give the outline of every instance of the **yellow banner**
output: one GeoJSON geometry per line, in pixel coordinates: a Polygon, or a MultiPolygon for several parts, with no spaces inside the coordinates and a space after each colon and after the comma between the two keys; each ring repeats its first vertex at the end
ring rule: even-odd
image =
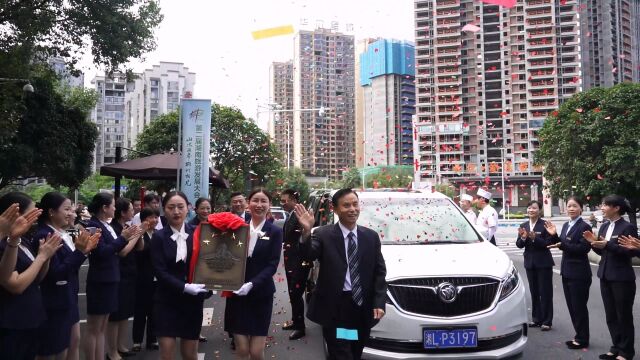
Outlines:
{"type": "Polygon", "coordinates": [[[294,33],[294,29],[292,25],[283,26],[271,28],[254,31],[252,33],[253,39],[256,40],[272,37],[290,34],[294,33]]]}

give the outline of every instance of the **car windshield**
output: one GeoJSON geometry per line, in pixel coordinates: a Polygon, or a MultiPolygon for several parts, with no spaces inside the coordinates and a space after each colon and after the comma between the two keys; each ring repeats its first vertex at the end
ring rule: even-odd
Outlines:
{"type": "Polygon", "coordinates": [[[396,198],[386,197],[375,199],[361,199],[361,211],[358,224],[375,230],[380,236],[383,244],[431,244],[454,243],[468,243],[481,241],[480,237],[464,216],[453,204],[450,200],[439,198],[396,198]]]}

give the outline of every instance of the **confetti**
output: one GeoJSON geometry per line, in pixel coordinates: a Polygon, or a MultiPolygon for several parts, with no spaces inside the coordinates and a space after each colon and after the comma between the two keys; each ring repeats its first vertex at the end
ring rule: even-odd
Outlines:
{"type": "Polygon", "coordinates": [[[256,40],[272,37],[290,34],[294,34],[294,29],[292,25],[287,25],[271,28],[253,31],[252,34],[253,39],[256,40]]]}
{"type": "Polygon", "coordinates": [[[481,28],[475,25],[471,24],[466,24],[462,29],[462,31],[469,31],[475,33],[481,30],[481,28]]]}

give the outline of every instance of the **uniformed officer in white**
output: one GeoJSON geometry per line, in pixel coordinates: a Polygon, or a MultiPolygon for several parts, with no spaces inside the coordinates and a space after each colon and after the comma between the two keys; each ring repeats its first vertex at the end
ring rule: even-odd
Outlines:
{"type": "Polygon", "coordinates": [[[460,206],[463,211],[464,215],[470,222],[470,223],[475,225],[476,223],[477,218],[476,214],[473,209],[472,206],[473,197],[470,195],[466,194],[462,194],[460,198],[460,206]]]}
{"type": "Polygon", "coordinates": [[[495,209],[489,204],[492,194],[484,189],[479,188],[477,192],[478,200],[477,202],[478,206],[481,210],[476,221],[476,226],[492,244],[496,245],[495,234],[497,230],[498,215],[495,209]]]}

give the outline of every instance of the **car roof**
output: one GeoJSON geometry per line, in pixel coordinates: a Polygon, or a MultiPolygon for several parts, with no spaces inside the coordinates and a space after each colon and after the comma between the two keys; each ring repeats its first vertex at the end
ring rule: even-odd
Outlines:
{"type": "MultiPolygon", "coordinates": [[[[354,189],[360,199],[366,199],[389,198],[389,197],[396,198],[421,198],[444,199],[448,199],[450,198],[440,192],[424,191],[419,190],[399,189],[354,189]]],[[[329,192],[332,197],[338,190],[326,190],[328,191],[318,193],[318,195],[329,192]]]]}

